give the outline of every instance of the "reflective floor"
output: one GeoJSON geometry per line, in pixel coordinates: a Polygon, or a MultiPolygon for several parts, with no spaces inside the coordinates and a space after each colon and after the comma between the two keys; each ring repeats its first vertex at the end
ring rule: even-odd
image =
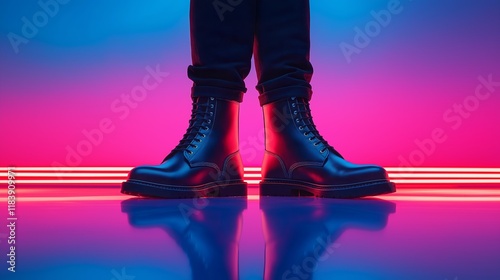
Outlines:
{"type": "MultiPolygon", "coordinates": [[[[368,199],[346,200],[304,198],[259,198],[256,189],[252,189],[249,199],[228,198],[169,200],[143,199],[120,195],[117,188],[38,188],[20,189],[17,195],[15,239],[15,273],[7,271],[9,230],[4,225],[0,231],[1,266],[0,279],[113,279],[117,280],[166,279],[419,279],[500,279],[500,189],[401,189],[395,194],[368,199]]],[[[7,201],[3,196],[0,204],[2,223],[7,223],[7,201]]]]}

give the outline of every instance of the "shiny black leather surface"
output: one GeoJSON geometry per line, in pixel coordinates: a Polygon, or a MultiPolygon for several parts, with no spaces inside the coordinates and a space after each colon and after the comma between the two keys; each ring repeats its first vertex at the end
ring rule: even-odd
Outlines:
{"type": "Polygon", "coordinates": [[[375,165],[355,164],[346,160],[317,133],[313,133],[311,128],[313,125],[309,110],[304,110],[307,100],[299,98],[288,98],[263,106],[266,138],[266,149],[262,167],[262,179],[288,179],[307,182],[320,185],[347,185],[388,179],[386,173],[382,167],[375,165]]]}

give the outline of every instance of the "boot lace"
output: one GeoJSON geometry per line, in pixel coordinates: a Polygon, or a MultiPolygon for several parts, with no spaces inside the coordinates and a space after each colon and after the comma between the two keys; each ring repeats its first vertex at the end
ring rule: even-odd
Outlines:
{"type": "Polygon", "coordinates": [[[201,143],[206,136],[210,128],[209,126],[212,122],[212,118],[214,114],[214,108],[215,106],[213,97],[207,98],[202,97],[198,97],[193,100],[192,107],[191,117],[189,121],[189,125],[186,132],[183,136],[179,143],[173,150],[176,151],[182,151],[186,150],[189,154],[193,153],[192,149],[199,148],[197,143],[201,143]]]}
{"type": "Polygon", "coordinates": [[[314,146],[318,146],[320,153],[324,153],[325,151],[329,150],[338,156],[343,158],[341,154],[337,151],[321,136],[314,123],[309,103],[305,98],[301,98],[291,97],[292,103],[291,102],[292,109],[292,115],[294,120],[297,124],[300,131],[302,131],[304,136],[309,138],[307,140],[311,141],[314,146]]]}

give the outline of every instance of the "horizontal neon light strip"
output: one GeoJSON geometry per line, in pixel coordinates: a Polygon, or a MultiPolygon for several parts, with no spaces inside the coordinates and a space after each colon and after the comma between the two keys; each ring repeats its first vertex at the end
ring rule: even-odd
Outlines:
{"type": "Polygon", "coordinates": [[[26,202],[37,202],[50,201],[55,202],[60,201],[64,202],[69,201],[114,201],[119,200],[117,201],[125,200],[130,198],[130,196],[120,195],[116,196],[62,196],[58,197],[54,196],[50,197],[19,197],[15,200],[17,201],[26,202]]]}
{"type": "Polygon", "coordinates": [[[482,179],[444,179],[438,180],[440,179],[393,179],[395,180],[391,180],[391,182],[402,184],[461,184],[459,183],[466,184],[500,184],[500,179],[486,179],[480,180],[482,179]]]}
{"type": "MultiPolygon", "coordinates": [[[[390,181],[399,184],[500,184],[500,179],[440,179],[396,179],[390,181]]],[[[16,179],[15,182],[17,184],[121,184],[124,180],[109,179],[109,180],[104,179],[100,180],[84,179],[62,179],[58,180],[44,179],[40,180],[36,179],[16,179]]],[[[260,180],[243,180],[252,185],[259,184],[260,180]]],[[[0,184],[7,184],[9,180],[0,180],[0,184]]]]}
{"type": "Polygon", "coordinates": [[[411,173],[389,173],[389,177],[392,178],[491,178],[500,179],[500,173],[444,173],[415,173],[417,174],[411,173]]]}
{"type": "Polygon", "coordinates": [[[261,167],[244,167],[244,171],[255,172],[259,172],[261,171],[261,167]]]}
{"type": "MultiPolygon", "coordinates": [[[[462,172],[491,173],[500,173],[500,168],[486,168],[464,167],[396,167],[384,167],[389,172],[403,173],[405,172],[409,173],[420,172],[462,172]]],[[[0,167],[0,171],[6,171],[9,169],[16,171],[51,171],[55,172],[60,171],[122,171],[128,172],[134,167],[0,167]]],[[[244,167],[244,171],[251,172],[258,172],[262,171],[260,167],[244,167]]]]}
{"type": "MultiPolygon", "coordinates": [[[[15,173],[15,183],[38,184],[121,184],[122,180],[126,180],[128,172],[132,167],[65,167],[61,168],[53,167],[13,167],[12,169],[15,173]]],[[[388,167],[389,173],[389,178],[394,182],[400,184],[500,184],[500,168],[476,168],[436,167],[402,168],[388,167]]],[[[254,185],[260,182],[260,167],[246,167],[244,176],[245,180],[248,184],[254,185]]],[[[0,167],[0,178],[5,180],[0,180],[2,184],[7,183],[7,167],[0,167]]]]}
{"type": "MultiPolygon", "coordinates": [[[[427,202],[500,202],[500,196],[486,197],[457,197],[435,196],[431,196],[391,195],[383,195],[376,198],[391,201],[404,201],[427,202]]],[[[47,197],[20,197],[16,200],[19,202],[56,202],[79,201],[122,201],[130,198],[130,196],[122,195],[110,196],[69,196],[65,197],[63,196],[57,197],[53,196],[47,197]]],[[[260,199],[259,195],[248,195],[246,199],[253,201],[261,200],[260,199]]],[[[0,198],[0,202],[6,202],[7,198],[0,198]]]]}
{"type": "MultiPolygon", "coordinates": [[[[500,174],[490,173],[423,173],[389,173],[389,178],[471,178],[476,179],[481,178],[500,179],[500,174]]],[[[88,173],[75,172],[69,173],[43,172],[32,173],[34,172],[15,172],[16,178],[37,177],[72,177],[76,178],[81,177],[113,177],[126,178],[129,173],[107,173],[103,172],[95,173],[88,172],[88,173]]],[[[245,173],[243,177],[250,178],[261,178],[261,174],[245,173]]]]}
{"type": "Polygon", "coordinates": [[[128,172],[133,168],[131,167],[0,167],[0,171],[5,171],[5,173],[8,169],[12,169],[14,171],[49,171],[53,172],[62,171],[124,171],[128,172]]]}
{"type": "MultiPolygon", "coordinates": [[[[133,167],[17,167],[0,167],[0,171],[6,171],[10,169],[17,171],[126,171],[126,172],[130,171],[133,167]]],[[[244,167],[244,171],[255,172],[260,172],[262,168],[258,167],[244,167]]]]}
{"type": "MultiPolygon", "coordinates": [[[[122,180],[114,180],[112,179],[108,180],[102,179],[104,180],[96,180],[88,179],[90,180],[80,179],[70,179],[52,180],[48,179],[40,180],[32,179],[34,180],[26,179],[21,179],[17,180],[16,178],[15,183],[18,184],[120,184],[124,181],[122,180]]],[[[0,183],[6,184],[9,180],[0,180],[0,183]]]]}
{"type": "Polygon", "coordinates": [[[400,192],[405,194],[416,195],[416,194],[420,195],[443,196],[460,196],[464,195],[469,196],[496,196],[500,197],[500,189],[453,189],[455,188],[449,189],[413,189],[407,188],[400,191],[398,189],[398,195],[400,192]]]}
{"type": "Polygon", "coordinates": [[[19,172],[15,172],[16,179],[17,178],[42,177],[113,177],[126,178],[128,174],[129,173],[74,173],[63,173],[47,172],[43,173],[19,172]]]}
{"type": "Polygon", "coordinates": [[[244,177],[249,178],[261,178],[261,174],[259,173],[260,174],[255,174],[249,173],[251,174],[246,173],[245,172],[244,177]]]}
{"type": "Polygon", "coordinates": [[[500,197],[452,197],[430,196],[412,196],[396,195],[391,196],[379,196],[376,198],[392,201],[408,201],[429,202],[500,202],[500,197]]]}
{"type": "Polygon", "coordinates": [[[251,185],[258,185],[260,182],[260,180],[244,180],[245,182],[251,185]]]}
{"type": "Polygon", "coordinates": [[[403,167],[385,167],[386,171],[391,172],[410,172],[408,173],[417,172],[471,172],[490,173],[488,172],[495,173],[500,173],[500,168],[481,168],[459,167],[403,167]]]}

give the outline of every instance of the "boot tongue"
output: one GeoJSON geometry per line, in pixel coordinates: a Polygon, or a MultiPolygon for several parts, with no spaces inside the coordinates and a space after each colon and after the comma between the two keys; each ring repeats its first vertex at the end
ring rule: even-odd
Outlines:
{"type": "Polygon", "coordinates": [[[206,120],[206,114],[207,116],[209,98],[207,97],[194,97],[193,99],[192,108],[192,112],[191,117],[189,121],[189,126],[187,132],[188,133],[196,133],[206,120]]]}
{"type": "Polygon", "coordinates": [[[317,141],[321,142],[324,146],[328,150],[343,159],[343,156],[330,145],[320,134],[315,125],[313,121],[308,99],[301,97],[297,97],[297,104],[300,115],[304,126],[308,128],[311,133],[311,137],[313,134],[317,141]]]}

